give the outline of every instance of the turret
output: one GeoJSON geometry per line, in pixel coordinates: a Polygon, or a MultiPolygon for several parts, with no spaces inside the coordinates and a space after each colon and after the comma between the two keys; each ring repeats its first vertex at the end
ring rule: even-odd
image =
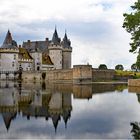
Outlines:
{"type": "Polygon", "coordinates": [[[56,27],[55,30],[53,34],[52,40],[48,47],[49,53],[49,55],[54,65],[54,68],[57,69],[62,69],[62,46],[60,42],[61,41],[58,35],[56,27]]]}
{"type": "Polygon", "coordinates": [[[12,36],[9,30],[8,31],[6,35],[5,39],[2,46],[0,47],[3,48],[17,48],[17,44],[15,40],[12,39],[12,36]]]}
{"type": "Polygon", "coordinates": [[[12,36],[9,30],[8,31],[5,38],[3,43],[0,49],[0,61],[1,59],[0,66],[0,71],[17,71],[18,69],[18,57],[19,49],[18,49],[16,41],[15,42],[12,38],[12,36]]]}
{"type": "Polygon", "coordinates": [[[63,61],[63,65],[62,63],[63,66],[63,69],[67,69],[71,68],[71,53],[72,51],[71,42],[68,38],[65,30],[65,33],[62,43],[61,43],[63,47],[63,59],[62,57],[63,61]]]}
{"type": "Polygon", "coordinates": [[[54,114],[51,116],[52,118],[53,125],[55,129],[55,133],[57,130],[58,122],[59,122],[61,118],[60,119],[60,114],[54,114]]]}
{"type": "Polygon", "coordinates": [[[10,127],[11,122],[16,116],[16,112],[11,112],[13,113],[9,112],[5,112],[7,113],[2,113],[3,121],[4,119],[5,126],[7,130],[8,131],[10,127]]]}
{"type": "Polygon", "coordinates": [[[57,30],[55,26],[55,31],[54,31],[52,39],[52,43],[55,45],[60,45],[60,38],[58,36],[57,30]]]}

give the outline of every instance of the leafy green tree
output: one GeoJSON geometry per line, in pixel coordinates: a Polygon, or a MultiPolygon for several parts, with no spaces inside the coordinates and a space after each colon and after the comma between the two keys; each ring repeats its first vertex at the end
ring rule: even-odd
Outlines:
{"type": "Polygon", "coordinates": [[[131,65],[131,70],[133,71],[137,71],[137,67],[135,62],[134,64],[131,65]]]}
{"type": "Polygon", "coordinates": [[[107,68],[108,67],[104,64],[100,64],[98,68],[102,70],[106,70],[107,68]]]}
{"type": "Polygon", "coordinates": [[[124,70],[124,69],[123,65],[119,64],[115,66],[115,70],[124,70]]]}
{"type": "Polygon", "coordinates": [[[131,49],[128,51],[132,52],[136,52],[137,48],[140,47],[140,0],[137,1],[137,3],[136,1],[132,7],[131,5],[132,11],[130,14],[125,13],[123,16],[124,16],[124,19],[123,28],[125,28],[127,32],[131,34],[132,38],[131,36],[131,40],[132,42],[130,43],[131,49]]]}
{"type": "Polygon", "coordinates": [[[136,65],[138,70],[140,70],[140,51],[137,57],[136,65]]]}

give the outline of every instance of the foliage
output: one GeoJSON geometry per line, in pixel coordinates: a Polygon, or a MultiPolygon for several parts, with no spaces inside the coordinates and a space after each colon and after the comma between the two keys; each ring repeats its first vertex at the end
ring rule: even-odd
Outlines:
{"type": "Polygon", "coordinates": [[[116,89],[118,92],[122,92],[123,90],[128,88],[127,84],[122,85],[121,83],[121,85],[117,85],[116,88],[116,89]]]}
{"type": "Polygon", "coordinates": [[[115,70],[123,70],[124,69],[123,65],[119,64],[115,66],[115,70]]]}
{"type": "Polygon", "coordinates": [[[136,66],[139,71],[140,69],[140,52],[137,57],[136,66]]]}
{"type": "Polygon", "coordinates": [[[132,128],[131,132],[134,139],[140,139],[140,127],[138,122],[132,122],[129,124],[133,127],[132,128]]]}
{"type": "Polygon", "coordinates": [[[107,66],[104,64],[100,64],[98,68],[102,70],[107,70],[107,66]]]}
{"type": "Polygon", "coordinates": [[[133,71],[137,71],[137,67],[135,62],[134,64],[131,65],[131,70],[133,71]]]}
{"type": "Polygon", "coordinates": [[[127,71],[117,70],[116,71],[116,75],[121,76],[132,76],[137,79],[138,78],[140,78],[140,72],[127,71]]]}
{"type": "Polygon", "coordinates": [[[131,47],[130,52],[135,52],[140,45],[140,1],[138,0],[137,3],[136,1],[132,7],[131,5],[132,11],[130,14],[125,13],[123,16],[124,16],[124,19],[123,28],[125,28],[127,32],[131,34],[131,40],[132,42],[130,44],[131,47]]]}

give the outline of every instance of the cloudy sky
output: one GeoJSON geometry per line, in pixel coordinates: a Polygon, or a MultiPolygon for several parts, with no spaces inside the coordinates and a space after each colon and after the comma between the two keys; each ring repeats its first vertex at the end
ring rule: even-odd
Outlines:
{"type": "Polygon", "coordinates": [[[123,20],[123,13],[130,12],[130,7],[136,0],[0,0],[0,44],[2,44],[3,40],[8,29],[12,32],[13,38],[20,44],[28,39],[33,40],[44,40],[47,36],[51,40],[55,25],[57,26],[58,34],[62,39],[66,28],[68,36],[71,40],[73,49],[72,58],[72,64],[86,64],[88,63],[93,65],[93,67],[98,67],[100,63],[105,63],[109,68],[113,68],[117,64],[124,64],[125,69],[129,69],[132,63],[134,63],[137,56],[129,52],[130,47],[129,45],[130,39],[130,35],[122,28],[123,20]]]}

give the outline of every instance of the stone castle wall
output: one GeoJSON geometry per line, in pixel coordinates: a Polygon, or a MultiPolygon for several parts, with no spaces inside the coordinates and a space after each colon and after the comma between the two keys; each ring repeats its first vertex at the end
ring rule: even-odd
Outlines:
{"type": "Polygon", "coordinates": [[[68,69],[54,70],[48,70],[45,72],[23,72],[22,75],[22,80],[26,82],[36,82],[40,81],[40,82],[44,80],[45,81],[64,82],[77,83],[90,83],[94,81],[111,80],[113,80],[115,75],[115,71],[113,70],[103,70],[93,69],[91,65],[74,65],[72,69],[68,69]]]}
{"type": "Polygon", "coordinates": [[[38,81],[36,82],[42,81],[42,73],[40,72],[23,72],[22,75],[22,80],[25,82],[35,82],[38,81]]]}
{"type": "Polygon", "coordinates": [[[51,81],[49,80],[56,81],[69,81],[73,83],[89,83],[93,81],[108,80],[113,80],[115,75],[115,71],[113,70],[105,70],[93,69],[91,65],[74,65],[72,69],[55,70],[47,71],[46,74],[46,81],[51,81]]]}
{"type": "Polygon", "coordinates": [[[64,80],[71,81],[72,81],[73,77],[73,73],[72,69],[68,69],[64,70],[65,69],[61,70],[55,70],[47,71],[46,74],[46,79],[47,81],[52,80],[56,81],[54,80],[58,81],[56,80],[62,81],[60,80],[66,81],[64,80]]]}
{"type": "Polygon", "coordinates": [[[115,71],[110,69],[106,70],[93,69],[92,72],[92,81],[105,80],[110,80],[114,79],[115,73],[115,71]]]}
{"type": "Polygon", "coordinates": [[[74,65],[73,68],[73,83],[84,82],[92,82],[92,66],[90,65],[74,65]]]}

